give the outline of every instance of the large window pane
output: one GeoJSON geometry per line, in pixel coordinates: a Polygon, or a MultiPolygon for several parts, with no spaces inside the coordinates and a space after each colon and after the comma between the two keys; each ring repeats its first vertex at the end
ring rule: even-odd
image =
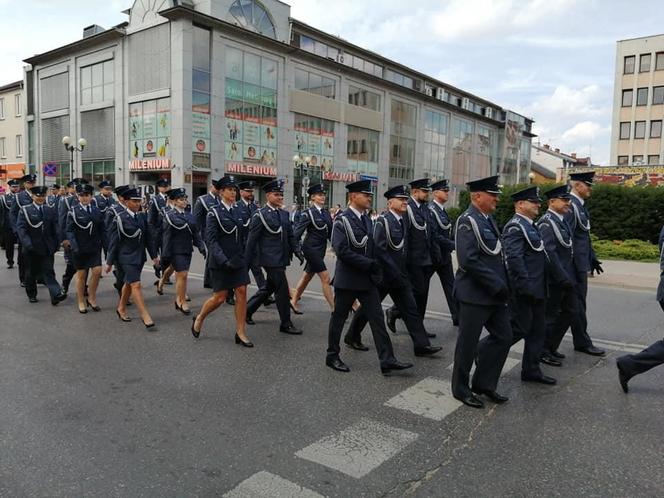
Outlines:
{"type": "Polygon", "coordinates": [[[242,51],[231,47],[227,47],[225,51],[226,55],[225,69],[226,77],[234,79],[240,81],[243,79],[243,56],[242,51]]]}
{"type": "Polygon", "coordinates": [[[638,88],[637,91],[637,101],[636,105],[639,106],[643,106],[647,105],[648,97],[648,88],[638,88]]]}
{"type": "Polygon", "coordinates": [[[640,57],[640,67],[639,71],[642,72],[648,72],[650,71],[651,61],[651,54],[641,54],[640,57]]]}
{"type": "Polygon", "coordinates": [[[630,137],[630,131],[631,123],[629,122],[621,122],[620,125],[620,139],[629,139],[630,137]]]}
{"type": "Polygon", "coordinates": [[[630,107],[632,106],[633,98],[633,90],[629,89],[631,90],[623,90],[622,97],[622,106],[625,107],[630,107]]]}
{"type": "Polygon", "coordinates": [[[635,56],[628,56],[624,58],[624,74],[633,74],[634,72],[635,60],[635,56]]]}
{"type": "Polygon", "coordinates": [[[641,139],[645,138],[645,121],[636,121],[635,124],[635,129],[634,138],[637,139],[641,139]]]}
{"type": "Polygon", "coordinates": [[[660,104],[664,103],[664,86],[658,86],[653,88],[653,104],[660,104]]]}

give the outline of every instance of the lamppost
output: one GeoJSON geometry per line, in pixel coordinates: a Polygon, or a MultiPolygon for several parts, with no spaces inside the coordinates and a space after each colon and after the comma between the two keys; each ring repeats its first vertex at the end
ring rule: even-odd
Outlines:
{"type": "Polygon", "coordinates": [[[529,184],[532,184],[536,176],[534,172],[530,172],[528,175],[529,180],[529,184]]]}
{"type": "Polygon", "coordinates": [[[72,139],[68,136],[62,138],[62,143],[67,151],[70,152],[70,181],[74,176],[74,156],[75,152],[82,152],[87,145],[87,140],[81,137],[78,141],[78,147],[72,143],[72,139]]]}
{"type": "Polygon", "coordinates": [[[299,199],[300,199],[299,205],[304,206],[306,197],[306,191],[308,188],[310,183],[310,179],[308,175],[309,166],[311,162],[311,158],[312,157],[308,156],[303,159],[298,153],[293,158],[294,165],[299,169],[301,184],[299,199]]]}

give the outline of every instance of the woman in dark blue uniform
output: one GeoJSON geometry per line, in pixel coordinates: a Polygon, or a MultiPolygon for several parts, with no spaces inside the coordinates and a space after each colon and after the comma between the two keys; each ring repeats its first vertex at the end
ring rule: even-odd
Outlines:
{"type": "Polygon", "coordinates": [[[294,235],[298,242],[305,231],[306,235],[302,247],[306,263],[303,274],[291,298],[291,308],[295,314],[302,314],[297,307],[298,301],[311,280],[317,274],[321,281],[323,293],[331,309],[335,308],[332,288],[330,284],[330,276],[324,261],[328,242],[332,232],[332,218],[325,206],[326,195],[322,184],[317,184],[310,187],[307,191],[311,201],[311,206],[301,214],[294,227],[294,235]]]}
{"type": "Polygon", "coordinates": [[[141,274],[146,258],[146,248],[150,254],[153,264],[157,265],[159,260],[150,235],[150,230],[145,213],[141,212],[142,195],[138,188],[128,188],[120,194],[125,201],[126,209],[117,213],[108,232],[109,242],[106,264],[106,273],[109,273],[114,265],[120,266],[124,277],[124,283],[116,312],[121,321],[130,323],[131,319],[125,313],[130,295],[140,314],[146,328],[154,330],[155,325],[145,305],[141,284],[141,274]]]}
{"type": "Polygon", "coordinates": [[[186,211],[188,202],[185,188],[175,188],[168,192],[169,199],[173,204],[173,209],[163,211],[162,237],[162,258],[168,261],[176,275],[175,292],[176,290],[175,309],[186,315],[192,314],[186,303],[187,278],[191,263],[194,244],[205,258],[206,250],[197,227],[195,218],[191,213],[186,211]]]}
{"type": "Polygon", "coordinates": [[[77,283],[76,287],[79,313],[87,313],[88,306],[95,312],[101,311],[96,301],[96,294],[101,274],[101,256],[102,242],[104,238],[104,226],[103,215],[97,206],[92,203],[92,195],[94,190],[91,185],[78,185],[76,189],[78,195],[79,203],[68,214],[66,220],[66,240],[69,240],[72,252],[73,265],[76,271],[77,283]],[[88,292],[88,298],[85,298],[86,282],[89,275],[88,292]]]}
{"type": "Polygon", "coordinates": [[[244,251],[244,228],[246,221],[242,216],[241,210],[233,207],[237,193],[237,185],[233,176],[226,176],[217,182],[222,202],[212,208],[207,215],[206,228],[206,241],[209,253],[210,282],[213,288],[213,295],[204,304],[199,315],[194,318],[191,330],[195,338],[199,337],[205,318],[225,301],[229,290],[234,290],[236,327],[235,343],[247,347],[254,347],[246,335],[247,286],[249,283],[248,264],[245,260],[244,251]]]}

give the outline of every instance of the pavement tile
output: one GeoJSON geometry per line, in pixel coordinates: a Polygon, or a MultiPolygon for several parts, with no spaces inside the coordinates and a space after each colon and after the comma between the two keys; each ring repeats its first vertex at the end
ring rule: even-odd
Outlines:
{"type": "Polygon", "coordinates": [[[307,488],[298,485],[279,476],[266,471],[262,471],[253,475],[241,483],[236,487],[222,496],[225,498],[324,498],[323,496],[307,488]]]}

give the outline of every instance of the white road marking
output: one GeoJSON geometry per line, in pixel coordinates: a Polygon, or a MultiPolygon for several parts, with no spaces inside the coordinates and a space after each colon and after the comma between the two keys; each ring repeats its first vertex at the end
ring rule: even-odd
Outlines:
{"type": "Polygon", "coordinates": [[[223,495],[224,498],[324,498],[323,496],[304,487],[298,485],[279,476],[266,471],[262,471],[255,474],[242,482],[236,487],[223,495]]]}
{"type": "Polygon", "coordinates": [[[357,423],[343,430],[337,434],[325,437],[296,453],[298,457],[326,466],[355,478],[361,478],[395,455],[418,438],[417,434],[368,419],[363,419],[357,423]]]}
{"type": "Polygon", "coordinates": [[[385,403],[386,406],[411,412],[417,415],[425,417],[440,422],[463,404],[452,397],[450,381],[431,377],[427,377],[411,387],[403,391],[385,403]]]}

